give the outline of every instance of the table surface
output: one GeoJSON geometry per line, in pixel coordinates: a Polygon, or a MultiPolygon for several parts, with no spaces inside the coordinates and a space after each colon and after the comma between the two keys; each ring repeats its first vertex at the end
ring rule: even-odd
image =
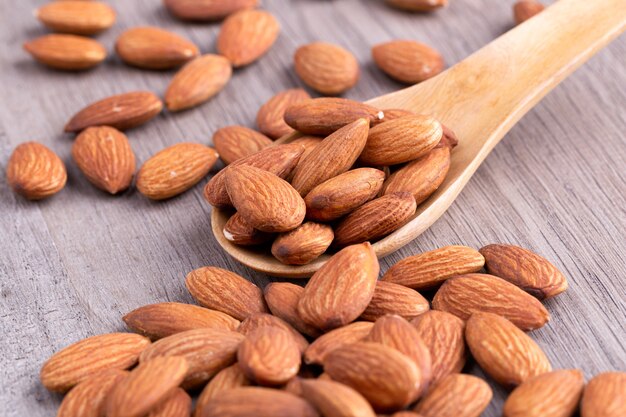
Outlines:
{"type": "MultiPolygon", "coordinates": [[[[70,159],[72,137],[61,132],[70,115],[92,101],[118,93],[145,88],[162,95],[173,72],[150,72],[124,66],[113,53],[100,68],[77,74],[52,71],[34,63],[20,47],[25,40],[47,33],[32,15],[32,10],[45,1],[1,1],[0,6],[0,167],[3,173],[11,150],[22,141],[37,140],[55,150],[68,165],[68,184],[60,194],[42,202],[29,202],[11,193],[4,175],[0,175],[0,399],[2,416],[53,416],[61,397],[47,392],[37,380],[41,363],[58,349],[89,335],[125,330],[120,317],[129,310],[150,303],[169,301],[193,302],[182,283],[186,272],[208,264],[235,270],[262,287],[271,280],[236,263],[220,249],[210,230],[210,208],[201,196],[204,181],[183,195],[165,202],[151,202],[132,189],[114,198],[92,187],[70,159]]],[[[545,304],[553,316],[549,325],[532,333],[556,368],[581,368],[588,378],[603,370],[626,370],[626,279],[626,87],[626,37],[621,37],[591,60],[541,102],[499,144],[446,214],[429,230],[408,246],[381,261],[382,272],[403,257],[449,244],[463,244],[478,248],[492,242],[507,242],[527,247],[552,260],[569,278],[570,290],[545,304]]],[[[277,15],[283,32],[272,50],[256,64],[237,70],[227,88],[206,105],[180,114],[163,113],[155,120],[128,133],[139,164],[163,147],[185,140],[210,144],[213,131],[228,124],[253,125],[258,106],[282,89],[302,86],[292,68],[292,54],[300,44],[320,40],[342,44],[357,56],[363,72],[358,85],[345,95],[350,98],[363,100],[402,88],[372,65],[370,46],[396,38],[416,39],[438,48],[451,66],[512,27],[511,0],[451,0],[450,8],[428,15],[414,15],[386,8],[382,0],[358,1],[264,0],[265,7],[277,15]]],[[[115,36],[135,25],[158,25],[185,35],[197,43],[203,52],[213,52],[219,24],[185,24],[170,17],[159,0],[111,1],[118,12],[118,23],[99,38],[112,53],[115,36]]],[[[498,417],[507,392],[491,382],[495,397],[484,416],[498,417]]],[[[483,375],[476,365],[469,365],[468,372],[483,375]]]]}

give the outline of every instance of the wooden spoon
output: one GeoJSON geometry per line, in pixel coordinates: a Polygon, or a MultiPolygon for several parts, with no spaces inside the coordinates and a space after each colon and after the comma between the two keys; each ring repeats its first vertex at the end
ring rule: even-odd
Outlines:
{"type": "MultiPolygon", "coordinates": [[[[432,114],[456,133],[460,141],[452,153],[450,170],[445,181],[431,197],[419,206],[416,213],[406,225],[373,245],[378,256],[383,257],[399,249],[414,239],[429,227],[446,211],[489,153],[522,116],[564,79],[626,29],[626,0],[560,0],[536,16],[501,36],[472,55],[432,79],[399,91],[372,99],[368,103],[381,109],[402,108],[418,113],[432,114]]],[[[311,276],[328,258],[326,254],[310,264],[302,266],[283,265],[267,251],[234,245],[223,237],[223,228],[230,214],[214,208],[212,214],[212,229],[220,245],[234,258],[253,269],[270,275],[295,278],[311,276]]]]}

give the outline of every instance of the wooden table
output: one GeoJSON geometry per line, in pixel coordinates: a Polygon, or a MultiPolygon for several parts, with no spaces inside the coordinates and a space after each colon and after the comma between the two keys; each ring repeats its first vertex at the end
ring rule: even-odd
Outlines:
{"type": "MultiPolygon", "coordinates": [[[[22,141],[37,140],[56,150],[67,164],[69,179],[65,190],[49,200],[33,203],[14,195],[0,175],[0,402],[3,416],[53,416],[61,397],[48,393],[37,380],[41,363],[54,352],[72,342],[94,334],[124,330],[121,315],[143,304],[167,301],[192,302],[182,282],[186,273],[203,265],[216,265],[234,270],[262,286],[271,280],[242,267],[223,253],[210,233],[210,208],[201,195],[205,180],[191,191],[164,203],[151,202],[132,189],[117,198],[106,195],[90,185],[69,157],[73,137],[62,133],[63,125],[73,113],[94,100],[125,91],[145,89],[162,94],[173,73],[144,71],[124,66],[113,53],[105,64],[92,71],[74,74],[52,71],[34,63],[21,48],[23,41],[46,33],[32,15],[32,10],[45,1],[0,1],[0,166],[3,172],[12,149],[22,141]]],[[[403,257],[448,244],[462,244],[477,247],[494,242],[509,242],[533,249],[554,262],[569,278],[570,290],[546,304],[553,317],[549,325],[533,334],[556,368],[582,368],[587,378],[603,370],[626,370],[626,289],[626,142],[626,37],[620,38],[566,81],[520,122],[490,156],[450,210],[431,229],[402,250],[382,260],[382,271],[403,257]]],[[[361,82],[345,96],[362,100],[402,88],[372,65],[370,46],[401,37],[425,42],[440,50],[451,65],[511,28],[511,0],[451,0],[450,8],[428,15],[414,15],[388,9],[381,0],[292,1],[264,0],[265,7],[276,14],[282,25],[282,34],[270,53],[254,65],[236,71],[230,85],[216,98],[199,108],[178,114],[164,113],[151,123],[128,133],[139,163],[166,146],[183,140],[210,143],[213,131],[228,124],[253,125],[257,108],[277,91],[302,85],[292,69],[292,54],[298,45],[320,39],[344,45],[357,56],[362,68],[361,82]]],[[[158,25],[185,35],[197,43],[203,52],[213,52],[219,24],[185,24],[170,17],[158,0],[111,1],[120,15],[116,27],[99,37],[111,52],[116,35],[135,25],[158,25]]],[[[494,399],[484,416],[498,416],[507,392],[493,383],[494,399]]],[[[470,365],[470,373],[482,374],[476,365],[470,365]]]]}

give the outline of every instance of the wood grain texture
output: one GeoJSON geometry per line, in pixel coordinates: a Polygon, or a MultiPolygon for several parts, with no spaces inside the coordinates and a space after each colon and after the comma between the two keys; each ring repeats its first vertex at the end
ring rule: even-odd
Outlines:
{"type": "MultiPolygon", "coordinates": [[[[49,70],[36,64],[20,47],[24,41],[46,33],[31,12],[45,1],[0,2],[0,169],[3,173],[12,148],[23,141],[38,140],[57,152],[68,165],[68,184],[62,192],[47,201],[31,203],[13,194],[0,173],[0,335],[0,402],[3,416],[53,416],[61,398],[46,391],[36,379],[40,365],[56,350],[88,335],[124,330],[121,315],[144,304],[168,301],[192,302],[184,287],[184,275],[192,269],[211,264],[234,270],[262,286],[270,279],[239,265],[222,252],[210,233],[210,209],[202,197],[203,181],[190,191],[167,202],[150,202],[133,189],[113,198],[91,186],[71,160],[72,136],[61,133],[70,116],[92,101],[120,92],[148,89],[162,96],[174,72],[150,72],[127,67],[114,55],[93,71],[73,74],[49,70]]],[[[552,92],[509,133],[482,165],[447,213],[430,229],[411,244],[381,261],[381,272],[403,257],[449,244],[464,244],[477,248],[492,242],[514,243],[533,250],[553,262],[571,280],[569,291],[545,303],[553,318],[549,325],[532,334],[556,368],[582,368],[587,379],[602,370],[626,370],[626,331],[621,323],[626,313],[625,267],[626,213],[626,89],[626,37],[622,36],[552,92]]],[[[363,100],[402,88],[372,65],[370,46],[397,38],[415,39],[439,48],[449,65],[457,62],[512,27],[512,1],[454,0],[448,8],[429,15],[409,14],[388,8],[379,0],[312,1],[264,0],[265,7],[276,14],[284,31],[268,54],[249,67],[236,70],[230,83],[217,97],[201,107],[178,114],[164,113],[144,126],[127,132],[139,164],[164,147],[184,140],[208,144],[216,129],[229,124],[252,125],[259,106],[280,90],[302,86],[292,68],[292,54],[299,45],[317,40],[339,43],[355,54],[362,67],[362,79],[345,97],[363,100]]],[[[190,38],[205,53],[214,51],[219,24],[185,24],[170,17],[159,0],[109,1],[118,12],[118,24],[98,38],[111,52],[116,35],[135,25],[158,25],[190,38]]],[[[493,384],[495,396],[484,417],[499,417],[506,392],[493,384]]],[[[474,365],[470,372],[483,375],[474,365]]]]}

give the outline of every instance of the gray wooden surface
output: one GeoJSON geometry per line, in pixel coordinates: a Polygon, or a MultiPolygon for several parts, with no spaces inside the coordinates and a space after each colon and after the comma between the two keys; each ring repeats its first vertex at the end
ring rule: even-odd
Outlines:
{"type": "MultiPolygon", "coordinates": [[[[152,302],[191,300],[182,283],[186,272],[204,265],[216,265],[235,270],[262,286],[270,280],[235,263],[221,251],[210,232],[209,207],[202,198],[202,183],[186,194],[163,203],[150,202],[133,190],[113,198],[91,187],[70,159],[71,136],[60,133],[69,116],[89,102],[112,94],[143,88],[162,94],[172,73],[141,71],[124,66],[113,54],[103,66],[86,73],[70,74],[48,70],[34,63],[21,48],[23,41],[46,33],[32,16],[32,10],[45,1],[0,1],[0,167],[3,173],[12,148],[22,141],[37,140],[57,151],[68,166],[69,179],[66,189],[47,201],[32,203],[13,195],[0,173],[0,416],[54,416],[60,397],[48,393],[38,382],[38,368],[49,355],[71,342],[90,335],[125,329],[119,317],[133,308],[152,302]]],[[[561,85],[519,123],[489,157],[446,215],[415,242],[382,261],[382,271],[402,257],[448,244],[464,244],[477,247],[493,242],[510,242],[531,248],[553,261],[570,278],[570,291],[546,303],[553,317],[549,325],[533,334],[557,368],[582,368],[588,378],[601,370],[626,370],[626,289],[626,143],[626,37],[621,37],[561,85]]],[[[236,71],[232,81],[217,98],[197,109],[174,115],[165,113],[149,124],[128,133],[140,163],[165,146],[184,140],[208,143],[214,130],[228,124],[252,125],[258,106],[279,90],[301,85],[291,67],[291,55],[298,45],[318,39],[338,43],[355,53],[362,66],[361,82],[346,96],[362,100],[401,88],[372,66],[369,50],[373,44],[396,38],[412,38],[434,45],[452,65],[511,27],[511,0],[451,0],[451,7],[431,15],[411,15],[386,8],[380,0],[265,0],[265,7],[276,14],[282,25],[282,34],[272,51],[255,65],[236,71]]],[[[99,38],[111,52],[114,39],[122,30],[137,25],[156,24],[188,36],[205,52],[212,52],[219,24],[185,24],[171,18],[157,0],[110,1],[120,13],[117,25],[99,38]]],[[[494,385],[494,400],[484,416],[498,416],[506,392],[494,385]]],[[[480,373],[476,366],[470,366],[471,372],[480,373]]]]}

